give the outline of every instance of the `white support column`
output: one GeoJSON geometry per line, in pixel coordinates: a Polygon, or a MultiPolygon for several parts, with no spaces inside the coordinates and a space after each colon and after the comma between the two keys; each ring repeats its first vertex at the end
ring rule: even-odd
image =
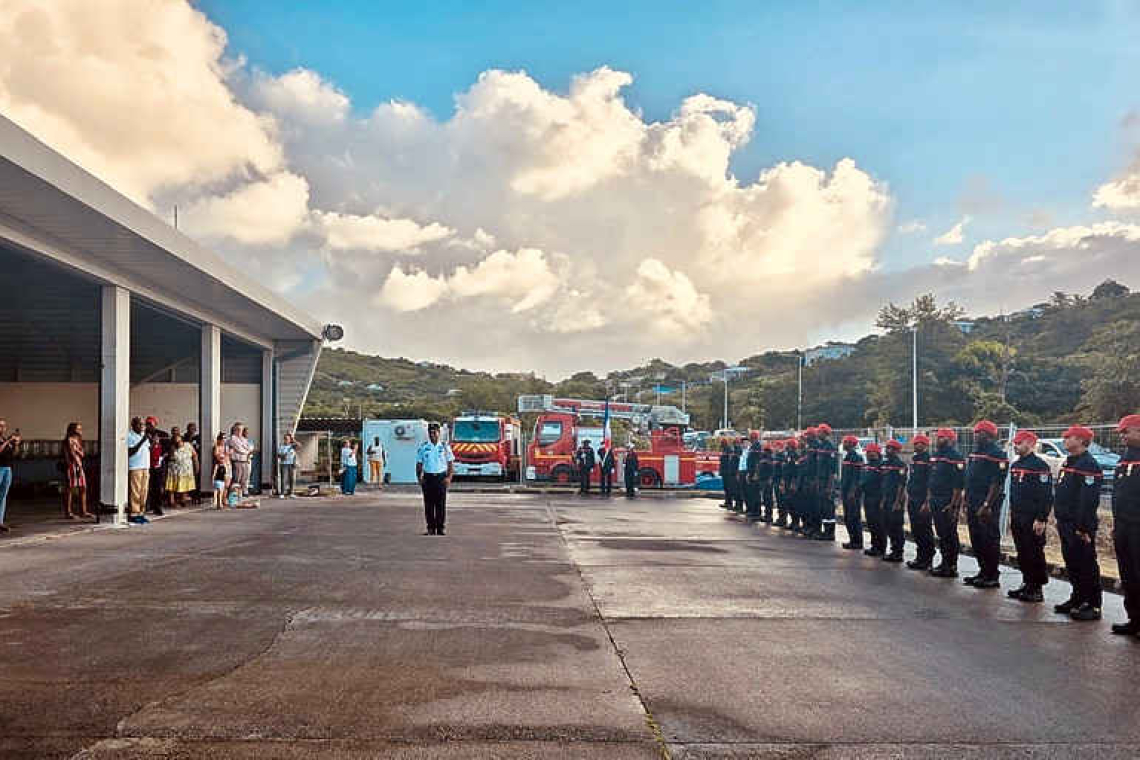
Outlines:
{"type": "Polygon", "coordinates": [[[279,441],[275,421],[276,380],[274,370],[274,351],[266,349],[262,351],[261,402],[261,439],[259,443],[261,454],[261,468],[260,479],[262,484],[274,484],[276,457],[275,452],[279,441]]]}
{"type": "Polygon", "coordinates": [[[220,430],[221,396],[221,332],[219,327],[207,324],[201,327],[201,351],[199,389],[200,397],[200,417],[202,449],[201,456],[200,490],[204,493],[213,493],[213,474],[214,464],[212,452],[216,436],[220,430]]]}
{"type": "Polygon", "coordinates": [[[130,292],[124,288],[112,285],[101,288],[101,360],[99,433],[100,449],[100,485],[99,502],[104,505],[112,505],[116,508],[115,525],[125,525],[125,509],[128,496],[128,460],[126,440],[129,427],[130,365],[130,292]]]}

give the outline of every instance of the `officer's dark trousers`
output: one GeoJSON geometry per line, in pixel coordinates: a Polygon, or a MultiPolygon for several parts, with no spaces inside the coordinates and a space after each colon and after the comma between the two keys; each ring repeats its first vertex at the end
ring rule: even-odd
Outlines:
{"type": "Polygon", "coordinates": [[[938,542],[938,548],[941,555],[941,565],[949,569],[956,570],[958,557],[960,550],[960,540],[958,532],[958,519],[957,510],[949,510],[949,505],[952,500],[950,496],[936,496],[932,494],[929,501],[938,542]]]}
{"type": "Polygon", "coordinates": [[[1115,523],[1114,542],[1124,598],[1124,607],[1130,621],[1140,624],[1140,522],[1125,522],[1118,519],[1115,523]]]}
{"type": "Polygon", "coordinates": [[[773,483],[770,479],[761,481],[761,502],[763,507],[764,515],[770,520],[772,516],[775,502],[775,497],[773,483]]]}
{"type": "Polygon", "coordinates": [[[761,497],[761,487],[759,481],[753,482],[744,477],[742,487],[746,509],[746,512],[749,517],[756,518],[760,517],[761,497]]]}
{"type": "Polygon", "coordinates": [[[912,535],[917,547],[916,561],[921,564],[929,564],[932,560],[935,553],[935,540],[933,530],[933,516],[930,511],[922,512],[921,508],[924,498],[917,497],[908,501],[908,511],[912,535]]]}
{"type": "Polygon", "coordinates": [[[817,503],[818,507],[817,512],[816,527],[833,533],[836,520],[835,509],[835,502],[831,490],[824,485],[820,485],[817,497],[817,503]]]}
{"type": "Polygon", "coordinates": [[[981,502],[969,506],[967,513],[967,520],[971,545],[980,566],[980,575],[986,579],[999,579],[1000,547],[1000,538],[999,515],[996,509],[990,511],[989,516],[984,518],[980,514],[981,502]]]}
{"type": "Polygon", "coordinates": [[[591,473],[589,469],[584,469],[580,474],[580,494],[588,494],[590,490],[590,477],[591,473]]]}
{"type": "Polygon", "coordinates": [[[624,479],[626,495],[627,498],[634,498],[636,494],[635,489],[637,482],[637,474],[634,472],[627,472],[624,479]]]}
{"type": "Polygon", "coordinates": [[[883,519],[885,538],[889,545],[890,553],[900,555],[904,552],[905,536],[905,511],[900,507],[896,509],[897,495],[885,494],[883,500],[883,519]]]}
{"type": "Polygon", "coordinates": [[[844,520],[850,545],[863,547],[863,524],[858,495],[853,490],[843,495],[843,506],[844,520]]]}
{"type": "Polygon", "coordinates": [[[805,533],[811,530],[816,510],[815,494],[810,484],[803,483],[798,492],[797,507],[799,511],[799,517],[805,533]]]}
{"type": "Polygon", "coordinates": [[[422,487],[425,511],[425,521],[429,532],[443,531],[445,527],[446,513],[446,488],[444,483],[445,475],[424,473],[422,483],[422,487]]]}
{"type": "Polygon", "coordinates": [[[883,518],[881,494],[863,494],[863,505],[866,525],[871,535],[871,548],[885,553],[887,543],[885,526],[883,518]]]}
{"type": "Polygon", "coordinates": [[[724,473],[722,477],[724,493],[724,503],[727,508],[732,509],[735,503],[735,473],[724,473]]]}
{"type": "Polygon", "coordinates": [[[601,471],[600,488],[600,492],[604,495],[610,495],[612,491],[613,475],[613,471],[604,469],[601,471]]]}
{"type": "Polygon", "coordinates": [[[1096,535],[1092,535],[1087,543],[1077,536],[1075,523],[1068,521],[1061,521],[1057,525],[1061,541],[1062,553],[1073,590],[1073,599],[1079,603],[1088,603],[1095,607],[1101,607],[1102,595],[1099,566],[1096,555],[1096,535]]]}
{"type": "Polygon", "coordinates": [[[1033,530],[1034,514],[1019,514],[1015,512],[1011,514],[1011,531],[1024,584],[1029,587],[1039,588],[1048,583],[1048,572],[1045,554],[1046,536],[1043,532],[1039,537],[1033,530]]]}

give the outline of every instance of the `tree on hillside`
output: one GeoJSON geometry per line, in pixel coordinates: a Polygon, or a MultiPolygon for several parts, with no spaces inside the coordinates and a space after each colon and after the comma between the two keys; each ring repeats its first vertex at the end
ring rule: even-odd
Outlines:
{"type": "Polygon", "coordinates": [[[944,306],[939,306],[934,294],[928,293],[916,297],[909,306],[899,306],[891,302],[881,308],[875,326],[890,333],[894,333],[910,331],[914,326],[923,326],[940,323],[951,323],[962,318],[965,312],[963,308],[953,301],[948,301],[944,306]]]}
{"type": "Polygon", "coordinates": [[[1106,279],[1093,290],[1091,296],[1091,300],[1098,300],[1106,298],[1114,298],[1128,295],[1130,292],[1129,288],[1111,279],[1106,279]]]}

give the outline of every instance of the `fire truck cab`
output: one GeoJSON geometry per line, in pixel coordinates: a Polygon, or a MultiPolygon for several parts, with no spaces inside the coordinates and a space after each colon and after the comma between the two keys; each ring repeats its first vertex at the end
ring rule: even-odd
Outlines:
{"type": "MultiPolygon", "coordinates": [[[[588,439],[596,450],[602,441],[604,433],[600,423],[606,412],[606,401],[574,399],[557,399],[549,395],[519,396],[518,407],[520,413],[538,413],[532,439],[527,447],[526,480],[571,483],[577,478],[573,454],[583,439],[588,439]]],[[[675,407],[612,402],[608,405],[610,418],[630,420],[635,427],[649,432],[650,448],[636,450],[639,462],[638,479],[642,487],[683,486],[692,484],[696,481],[697,465],[695,453],[685,449],[683,435],[690,416],[675,407]]],[[[627,447],[614,442],[615,464],[615,481],[621,481],[627,447]]],[[[600,467],[595,467],[590,479],[600,480],[600,467]]]]}
{"type": "Polygon", "coordinates": [[[518,418],[483,412],[466,412],[453,420],[451,431],[451,447],[455,456],[454,475],[462,477],[492,477],[504,480],[517,480],[520,466],[521,424],[518,418]]]}

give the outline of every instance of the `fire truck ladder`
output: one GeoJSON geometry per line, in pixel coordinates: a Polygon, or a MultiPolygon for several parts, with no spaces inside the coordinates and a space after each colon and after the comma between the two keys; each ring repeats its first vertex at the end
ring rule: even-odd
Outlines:
{"type": "MultiPolygon", "coordinates": [[[[620,402],[609,402],[609,412],[612,419],[630,419],[636,426],[648,423],[655,426],[677,425],[687,427],[691,416],[672,405],[655,405],[620,402]]],[[[521,395],[518,399],[518,413],[560,412],[574,414],[581,416],[604,417],[606,406],[606,401],[564,398],[558,398],[548,395],[521,395]]]]}

